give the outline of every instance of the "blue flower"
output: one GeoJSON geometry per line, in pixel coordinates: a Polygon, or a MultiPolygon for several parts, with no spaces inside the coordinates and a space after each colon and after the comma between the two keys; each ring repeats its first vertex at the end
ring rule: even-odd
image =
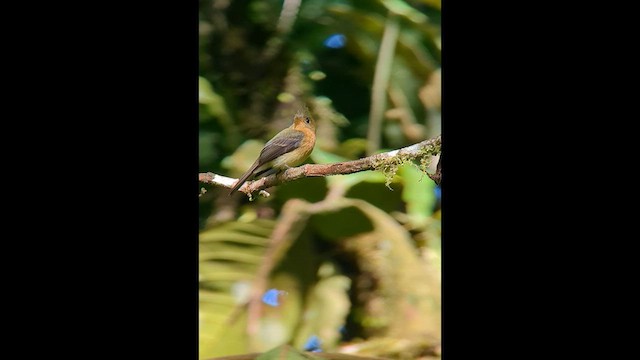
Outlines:
{"type": "Polygon", "coordinates": [[[345,35],[341,34],[334,34],[325,39],[324,44],[325,46],[330,48],[337,49],[344,47],[346,44],[346,39],[345,35]]]}
{"type": "Polygon", "coordinates": [[[441,199],[441,190],[440,186],[436,186],[434,189],[435,195],[437,200],[440,201],[441,199]]]}
{"type": "Polygon", "coordinates": [[[317,352],[321,352],[322,351],[321,346],[321,342],[319,338],[315,335],[312,335],[307,341],[304,346],[303,349],[305,351],[317,352]]]}
{"type": "Polygon", "coordinates": [[[266,292],[265,293],[262,298],[262,302],[273,307],[275,307],[279,306],[278,298],[281,292],[282,291],[280,291],[276,289],[271,289],[266,292]]]}

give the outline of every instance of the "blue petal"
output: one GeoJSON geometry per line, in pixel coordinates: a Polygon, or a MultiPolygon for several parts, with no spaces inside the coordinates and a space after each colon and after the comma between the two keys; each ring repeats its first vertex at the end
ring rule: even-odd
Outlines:
{"type": "Polygon", "coordinates": [[[264,294],[262,298],[262,302],[273,307],[277,307],[279,305],[278,301],[278,297],[280,293],[280,291],[276,289],[270,289],[264,294]]]}
{"type": "Polygon", "coordinates": [[[315,335],[312,335],[307,341],[304,346],[303,349],[305,351],[320,352],[321,350],[320,345],[321,347],[321,342],[319,338],[315,335]]]}
{"type": "Polygon", "coordinates": [[[346,39],[345,35],[341,34],[334,34],[325,39],[324,44],[327,47],[335,49],[341,48],[345,46],[346,44],[346,39]]]}

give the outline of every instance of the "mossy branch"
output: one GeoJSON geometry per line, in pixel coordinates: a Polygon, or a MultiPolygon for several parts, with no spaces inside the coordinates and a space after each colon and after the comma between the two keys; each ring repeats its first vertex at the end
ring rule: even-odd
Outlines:
{"type": "MultiPolygon", "coordinates": [[[[373,155],[356,160],[329,164],[307,164],[264,177],[257,180],[245,183],[239,190],[249,196],[258,191],[265,197],[270,196],[264,189],[306,177],[322,177],[336,175],[343,175],[370,170],[380,170],[386,174],[395,172],[399,165],[405,162],[437,155],[441,153],[441,135],[401,149],[373,155]]],[[[238,180],[208,172],[199,174],[199,182],[231,188],[238,180]]],[[[436,176],[429,175],[436,183],[440,184],[440,167],[436,176]]]]}

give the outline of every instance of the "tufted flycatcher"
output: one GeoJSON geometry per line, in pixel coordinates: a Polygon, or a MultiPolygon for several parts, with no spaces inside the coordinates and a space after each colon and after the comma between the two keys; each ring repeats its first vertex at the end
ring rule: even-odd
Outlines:
{"type": "Polygon", "coordinates": [[[294,115],[293,124],[289,127],[281,131],[265,144],[258,158],[253,164],[242,176],[229,192],[230,196],[236,191],[251,177],[264,176],[272,174],[298,165],[305,161],[312,151],[315,144],[315,135],[316,125],[314,120],[307,110],[300,110],[294,115]]]}

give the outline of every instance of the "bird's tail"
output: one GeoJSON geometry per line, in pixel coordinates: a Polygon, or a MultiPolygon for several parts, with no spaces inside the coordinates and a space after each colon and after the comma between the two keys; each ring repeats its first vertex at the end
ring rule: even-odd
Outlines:
{"type": "Polygon", "coordinates": [[[229,195],[231,195],[239,189],[248,179],[253,173],[259,165],[259,163],[257,159],[252,166],[247,170],[233,187],[230,192],[229,195]]]}

